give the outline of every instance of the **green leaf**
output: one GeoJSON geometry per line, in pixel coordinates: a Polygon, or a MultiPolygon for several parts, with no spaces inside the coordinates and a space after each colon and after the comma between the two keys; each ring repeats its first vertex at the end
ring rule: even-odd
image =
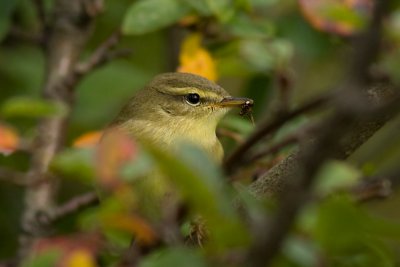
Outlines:
{"type": "Polygon", "coordinates": [[[201,15],[206,16],[208,16],[212,14],[212,11],[207,3],[207,1],[205,0],[183,0],[184,3],[189,6],[201,15]]]}
{"type": "Polygon", "coordinates": [[[209,243],[219,249],[226,247],[236,246],[248,242],[248,234],[240,220],[233,206],[233,202],[231,193],[223,181],[219,170],[204,153],[196,147],[190,144],[183,143],[177,158],[170,154],[155,148],[151,147],[150,150],[162,171],[173,183],[181,193],[184,199],[195,214],[198,213],[202,215],[210,230],[212,242],[209,243]]]}
{"type": "Polygon", "coordinates": [[[67,149],[55,156],[51,163],[50,167],[53,172],[61,174],[66,177],[73,179],[77,179],[84,182],[91,183],[95,177],[95,173],[93,161],[93,149],[67,149]]]}
{"type": "Polygon", "coordinates": [[[295,238],[297,237],[292,237],[285,241],[283,248],[283,254],[298,265],[307,267],[310,266],[318,266],[318,260],[319,256],[316,247],[309,241],[305,239],[295,238]]]}
{"type": "Polygon", "coordinates": [[[123,33],[130,35],[142,34],[157,30],[170,25],[176,22],[189,13],[190,9],[187,5],[182,4],[179,0],[141,0],[132,4],[128,10],[125,16],[122,27],[123,33]]]}
{"type": "Polygon", "coordinates": [[[205,0],[209,8],[214,15],[216,15],[219,20],[223,22],[227,21],[234,15],[235,9],[234,11],[232,0],[205,0]]]}
{"type": "Polygon", "coordinates": [[[0,108],[0,114],[6,117],[25,117],[29,118],[46,117],[63,116],[67,113],[68,109],[65,105],[60,102],[51,101],[42,99],[38,99],[25,97],[15,97],[7,100],[0,108]]]}
{"type": "Polygon", "coordinates": [[[285,40],[281,39],[275,39],[271,41],[266,42],[261,40],[254,39],[252,40],[245,40],[241,42],[240,52],[242,57],[248,62],[251,67],[258,71],[270,71],[277,68],[282,68],[286,66],[290,61],[292,57],[293,53],[293,48],[291,43],[285,40]]]}
{"type": "Polygon", "coordinates": [[[16,0],[2,0],[4,1],[0,1],[0,42],[3,38],[7,34],[10,22],[10,18],[17,5],[18,1],[16,0]]]}
{"type": "Polygon", "coordinates": [[[237,16],[231,20],[227,26],[229,31],[234,35],[244,38],[268,38],[272,36],[274,32],[274,25],[270,21],[265,19],[261,20],[256,20],[252,19],[248,16],[243,14],[237,16]]]}
{"type": "Polygon", "coordinates": [[[49,249],[32,257],[27,259],[28,260],[21,265],[24,267],[51,267],[56,266],[59,261],[61,256],[61,252],[57,249],[49,249]]]}
{"type": "Polygon", "coordinates": [[[197,250],[181,247],[183,248],[168,248],[154,253],[150,255],[140,262],[139,267],[175,267],[179,266],[184,267],[184,266],[197,267],[205,267],[209,266],[201,256],[201,255],[197,250]]]}
{"type": "Polygon", "coordinates": [[[317,193],[323,194],[327,194],[336,190],[347,188],[355,184],[361,179],[362,173],[358,170],[349,164],[345,162],[337,161],[331,161],[326,163],[319,172],[317,182],[315,186],[317,193]]]}
{"type": "Polygon", "coordinates": [[[337,197],[332,197],[321,204],[318,210],[318,215],[315,230],[316,238],[324,248],[335,254],[341,254],[359,247],[365,241],[366,227],[366,219],[368,218],[365,213],[359,209],[346,197],[339,196],[337,197]],[[341,233],[339,234],[331,234],[333,233],[341,233]]]}
{"type": "Polygon", "coordinates": [[[121,176],[124,180],[129,181],[133,181],[137,179],[137,178],[141,178],[145,175],[147,175],[153,171],[154,169],[154,163],[151,157],[145,151],[141,151],[141,153],[139,153],[138,157],[133,160],[125,165],[121,167],[121,176]]]}

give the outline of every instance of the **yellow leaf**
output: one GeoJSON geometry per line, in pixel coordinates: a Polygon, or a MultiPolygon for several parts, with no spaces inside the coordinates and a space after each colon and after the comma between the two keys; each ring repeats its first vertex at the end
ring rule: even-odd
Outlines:
{"type": "Polygon", "coordinates": [[[213,81],[217,81],[217,76],[216,65],[215,61],[207,49],[201,46],[201,38],[202,38],[200,34],[191,34],[183,41],[180,54],[180,64],[177,71],[182,72],[192,73],[206,78],[213,81]]]}
{"type": "Polygon", "coordinates": [[[72,251],[68,256],[65,263],[65,267],[96,267],[97,265],[93,256],[90,250],[84,249],[77,249],[73,251],[72,251]]]}
{"type": "Polygon", "coordinates": [[[73,143],[73,147],[82,148],[95,147],[93,146],[97,145],[102,135],[102,132],[100,131],[92,131],[82,135],[75,139],[73,143]]]}
{"type": "Polygon", "coordinates": [[[0,153],[5,154],[3,155],[8,155],[12,153],[16,150],[17,150],[20,143],[20,140],[17,132],[12,128],[4,124],[0,124],[0,153]]]}

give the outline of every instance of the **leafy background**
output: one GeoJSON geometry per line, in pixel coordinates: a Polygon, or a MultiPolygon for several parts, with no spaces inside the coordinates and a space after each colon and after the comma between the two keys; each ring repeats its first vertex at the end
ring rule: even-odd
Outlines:
{"type": "MultiPolygon", "coordinates": [[[[53,162],[53,171],[63,177],[59,201],[64,201],[72,196],[91,189],[94,182],[112,191],[116,181],[109,182],[105,174],[99,181],[94,178],[99,171],[93,162],[93,152],[90,148],[80,149],[75,145],[86,133],[103,129],[115,116],[126,100],[158,73],[178,70],[198,73],[216,81],[234,95],[246,96],[255,99],[254,115],[256,123],[275,113],[282,84],[288,83],[289,92],[288,105],[294,107],[315,96],[336,86],[344,75],[349,45],[348,39],[365,25],[370,7],[370,1],[326,1],[325,6],[318,1],[234,0],[211,1],[207,0],[106,0],[104,11],[97,19],[94,32],[85,51],[84,59],[117,28],[122,28],[123,37],[118,47],[133,50],[130,55],[113,61],[88,75],[78,87],[67,136],[67,149],[53,162]]],[[[311,204],[304,209],[293,231],[286,241],[275,266],[400,266],[400,216],[398,211],[399,193],[395,190],[385,201],[373,201],[360,205],[348,195],[336,194],[319,202],[311,204]]],[[[28,33],[36,33],[39,26],[32,0],[2,0],[0,4],[0,145],[9,152],[0,156],[0,164],[23,171],[28,168],[30,156],[21,147],[33,139],[37,120],[44,116],[65,114],[64,107],[40,100],[41,89],[45,73],[44,57],[40,49],[28,42],[21,41],[12,34],[16,28],[28,33]]],[[[181,153],[189,158],[187,165],[168,155],[153,153],[147,159],[142,152],[136,162],[117,176],[125,182],[157,164],[173,177],[191,177],[186,180],[175,180],[191,206],[209,220],[211,230],[219,234],[205,250],[171,246],[146,257],[140,266],[184,266],[209,266],[210,262],[218,262],[229,249],[247,247],[251,236],[236,213],[229,204],[235,194],[243,195],[248,209],[261,214],[266,212],[268,204],[251,199],[243,189],[221,188],[215,185],[222,174],[189,147],[181,153]],[[199,159],[212,170],[196,175],[186,166],[194,166],[199,159]],[[167,167],[168,163],[176,167],[173,171],[167,167]],[[193,189],[193,185],[202,189],[198,193],[193,189]]],[[[57,249],[30,264],[37,266],[50,266],[64,255],[71,266],[96,266],[94,255],[100,256],[101,265],[110,265],[116,261],[116,256],[95,247],[95,242],[79,246],[80,237],[68,238],[64,236],[89,234],[98,229],[105,232],[107,242],[121,249],[128,243],[132,234],[151,241],[153,231],[128,212],[122,203],[135,203],[128,194],[117,192],[108,198],[98,207],[71,218],[64,219],[57,224],[56,231],[61,240],[45,242],[44,248],[53,246],[57,249]],[[111,218],[119,218],[122,223],[116,226],[111,218]]],[[[385,172],[397,167],[400,160],[399,118],[395,118],[362,147],[346,162],[331,162],[321,171],[316,193],[327,194],[338,188],[356,183],[361,177],[385,172]]],[[[13,258],[18,246],[19,221],[23,205],[23,188],[5,183],[0,184],[0,258],[13,258]]],[[[400,81],[400,11],[398,3],[392,1],[391,13],[385,22],[385,49],[376,67],[395,81],[400,81]]],[[[221,127],[236,132],[243,138],[255,127],[246,119],[232,113],[221,123],[221,127]]],[[[303,115],[282,128],[270,142],[278,141],[321,114],[303,115]]],[[[266,160],[272,164],[289,153],[293,146],[266,160]]],[[[227,154],[237,144],[225,135],[223,141],[227,154]]],[[[51,0],[46,0],[45,5],[49,12],[55,3],[51,0]]],[[[112,161],[105,157],[106,167],[112,161]]]]}

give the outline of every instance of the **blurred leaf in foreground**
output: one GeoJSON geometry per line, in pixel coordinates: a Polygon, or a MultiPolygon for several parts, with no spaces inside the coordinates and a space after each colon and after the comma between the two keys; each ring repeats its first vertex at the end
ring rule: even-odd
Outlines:
{"type": "Polygon", "coordinates": [[[179,248],[180,247],[173,247],[165,249],[156,252],[146,257],[139,265],[139,267],[178,267],[176,266],[183,267],[204,267],[209,266],[203,258],[202,258],[200,253],[194,249],[191,249],[183,247],[179,248]]]}
{"type": "Polygon", "coordinates": [[[344,190],[356,185],[362,176],[362,173],[354,167],[349,164],[345,162],[339,161],[330,161],[323,165],[322,169],[319,172],[317,182],[315,186],[315,191],[319,194],[325,195],[329,193],[335,192],[335,190],[344,190]]]}
{"type": "Polygon", "coordinates": [[[93,267],[97,266],[96,259],[96,255],[100,248],[101,244],[99,235],[94,234],[77,234],[69,236],[62,236],[43,238],[37,241],[34,245],[32,253],[27,262],[22,266],[27,267],[44,267],[48,266],[65,267],[93,267]]]}
{"type": "Polygon", "coordinates": [[[24,97],[13,97],[15,98],[10,98],[6,101],[0,106],[0,114],[6,117],[23,117],[30,118],[45,117],[64,116],[68,111],[66,106],[60,102],[51,101],[43,99],[39,99],[24,97]]]}
{"type": "Polygon", "coordinates": [[[12,153],[16,150],[18,149],[20,141],[19,135],[15,129],[3,123],[0,123],[0,154],[8,155],[12,153]]]}
{"type": "Polygon", "coordinates": [[[151,147],[151,153],[154,157],[163,173],[170,179],[181,194],[186,204],[188,204],[192,215],[201,215],[205,222],[206,226],[210,231],[210,238],[212,242],[207,243],[216,249],[220,249],[242,245],[247,243],[249,239],[248,234],[233,206],[233,200],[232,193],[224,182],[219,169],[215,165],[204,153],[192,144],[183,143],[177,157],[157,149],[151,147]]]}
{"type": "Polygon", "coordinates": [[[76,138],[73,142],[73,147],[80,148],[88,148],[96,146],[99,142],[103,133],[102,131],[90,131],[92,132],[88,132],[76,138]]]}
{"type": "MultiPolygon", "coordinates": [[[[336,196],[328,199],[319,205],[316,223],[314,230],[316,240],[321,246],[325,252],[329,260],[333,262],[336,266],[394,266],[394,253],[383,241],[390,236],[385,236],[381,234],[383,229],[376,229],[382,227],[386,227],[385,224],[376,224],[381,220],[371,217],[347,197],[341,196],[336,196]]],[[[392,231],[397,231],[397,237],[400,231],[400,227],[398,224],[396,229],[392,227],[392,231]]]]}
{"type": "Polygon", "coordinates": [[[96,169],[98,177],[98,182],[106,189],[114,189],[121,185],[120,174],[121,168],[130,161],[137,159],[138,150],[138,146],[134,140],[124,132],[115,128],[107,130],[104,134],[101,143],[100,143],[96,152],[96,169]]]}
{"type": "Polygon", "coordinates": [[[66,149],[58,154],[56,156],[51,163],[50,168],[52,171],[58,174],[61,174],[65,177],[82,181],[82,182],[92,184],[95,177],[95,173],[93,157],[94,153],[93,149],[87,149],[89,148],[81,149],[73,148],[71,149],[66,149]]]}

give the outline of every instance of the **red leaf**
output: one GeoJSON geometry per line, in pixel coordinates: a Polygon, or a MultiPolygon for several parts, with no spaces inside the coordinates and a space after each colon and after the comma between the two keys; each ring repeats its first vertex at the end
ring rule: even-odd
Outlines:
{"type": "Polygon", "coordinates": [[[106,131],[103,136],[97,150],[97,163],[96,170],[97,170],[101,185],[108,189],[114,189],[121,186],[122,182],[119,178],[119,172],[122,166],[128,162],[135,159],[137,154],[137,145],[133,139],[124,132],[116,128],[114,128],[106,131]]]}
{"type": "Polygon", "coordinates": [[[319,30],[342,35],[351,35],[362,29],[363,25],[363,22],[366,22],[371,13],[373,2],[370,0],[323,0],[325,1],[317,0],[299,0],[300,8],[304,16],[312,26],[319,30]]]}

